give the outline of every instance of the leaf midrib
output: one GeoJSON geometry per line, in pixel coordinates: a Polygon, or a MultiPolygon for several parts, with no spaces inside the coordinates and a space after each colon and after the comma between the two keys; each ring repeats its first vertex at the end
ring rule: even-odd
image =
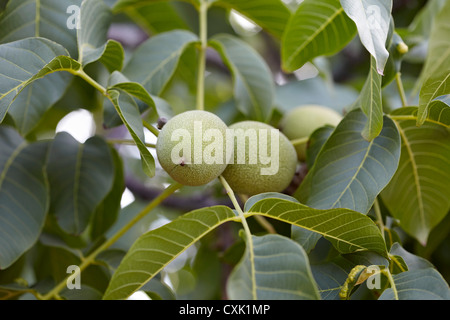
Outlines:
{"type": "Polygon", "coordinates": [[[332,235],[330,235],[324,232],[318,232],[318,231],[308,227],[301,225],[296,224],[289,220],[281,218],[281,217],[262,212],[252,211],[253,212],[248,212],[245,214],[246,218],[255,215],[261,215],[270,218],[285,222],[301,227],[305,229],[313,232],[322,234],[324,236],[335,240],[341,242],[348,244],[350,246],[354,246],[362,250],[368,250],[368,249],[359,245],[337,237],[332,235]]]}
{"type": "Polygon", "coordinates": [[[18,145],[6,162],[2,172],[0,176],[0,190],[1,190],[3,183],[6,177],[6,175],[9,169],[14,162],[14,161],[16,158],[20,153],[27,145],[27,143],[28,142],[24,141],[19,145],[18,145]]]}
{"type": "Polygon", "coordinates": [[[415,158],[409,141],[400,123],[397,126],[409,156],[410,162],[413,170],[412,171],[416,187],[416,191],[417,195],[419,211],[419,216],[421,221],[421,225],[425,227],[425,216],[423,202],[422,197],[422,193],[420,185],[418,170],[415,158]]]}
{"type": "MultiPolygon", "coordinates": [[[[227,222],[233,221],[237,222],[241,221],[239,217],[230,215],[230,216],[223,220],[219,220],[214,224],[210,226],[202,233],[197,237],[191,240],[188,245],[184,246],[183,250],[182,250],[175,255],[165,264],[164,264],[154,272],[148,280],[141,284],[130,293],[127,297],[133,293],[141,288],[156,275],[165,268],[165,266],[176,258],[186,250],[193,244],[203,237],[216,227],[227,222]]],[[[111,294],[119,290],[123,287],[133,285],[133,283],[127,283],[126,285],[120,286],[115,287],[111,292],[108,292],[108,295],[111,296],[111,294]]],[[[121,273],[117,273],[117,276],[124,273],[136,271],[139,272],[142,270],[128,270],[121,273]]]]}
{"type": "Polygon", "coordinates": [[[335,208],[335,206],[340,200],[347,190],[348,190],[355,180],[359,173],[363,167],[367,159],[372,147],[374,140],[372,140],[367,148],[366,152],[360,164],[349,182],[345,188],[338,197],[335,201],[331,206],[331,208],[335,208]]]}

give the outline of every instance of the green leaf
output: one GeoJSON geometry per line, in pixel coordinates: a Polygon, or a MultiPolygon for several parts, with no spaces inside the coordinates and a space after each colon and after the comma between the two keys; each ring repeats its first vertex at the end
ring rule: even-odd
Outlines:
{"type": "Polygon", "coordinates": [[[177,67],[181,56],[187,47],[195,43],[199,39],[196,35],[188,31],[181,30],[177,30],[156,35],[145,42],[134,52],[129,61],[124,68],[122,72],[128,79],[142,84],[147,91],[154,95],[160,95],[172,77],[177,67]]]}
{"type": "Polygon", "coordinates": [[[228,297],[233,300],[317,300],[320,298],[316,284],[312,276],[308,258],[302,247],[288,238],[278,235],[271,234],[263,236],[252,236],[251,243],[247,238],[246,245],[246,251],[240,263],[235,267],[228,280],[227,287],[228,297]]]}
{"type": "Polygon", "coordinates": [[[306,162],[309,169],[311,169],[313,166],[319,153],[323,146],[331,135],[335,129],[335,127],[328,125],[320,128],[314,131],[311,135],[308,142],[308,146],[306,150],[306,162]]]}
{"type": "Polygon", "coordinates": [[[121,158],[118,153],[114,148],[110,147],[115,170],[114,171],[114,181],[111,190],[101,203],[98,206],[92,218],[92,226],[90,232],[91,239],[97,239],[103,235],[116,221],[121,208],[121,203],[122,195],[125,189],[125,181],[123,163],[121,158]]]}
{"type": "Polygon", "coordinates": [[[281,52],[283,69],[290,72],[302,67],[307,62],[318,56],[335,54],[345,47],[354,37],[357,30],[353,21],[347,16],[338,0],[305,0],[299,6],[297,10],[291,17],[286,27],[282,40],[281,52]]]}
{"type": "Polygon", "coordinates": [[[36,242],[44,224],[49,206],[49,196],[47,178],[45,174],[45,163],[48,146],[45,142],[29,144],[10,127],[0,126],[0,222],[0,269],[5,269],[15,262],[18,258],[36,242]]]}
{"type": "Polygon", "coordinates": [[[271,33],[280,38],[282,35],[291,14],[290,10],[285,5],[281,0],[249,0],[245,1],[237,0],[219,0],[212,3],[216,5],[235,10],[250,19],[257,24],[271,33]]]}
{"type": "Polygon", "coordinates": [[[170,287],[159,279],[155,278],[153,278],[140,289],[145,292],[152,300],[176,300],[176,298],[175,294],[170,287]]]}
{"type": "Polygon", "coordinates": [[[73,78],[70,74],[58,73],[50,75],[44,79],[40,79],[24,88],[14,100],[10,106],[9,113],[15,121],[16,127],[23,136],[27,135],[41,123],[44,115],[53,105],[61,99],[73,78]]]}
{"type": "Polygon", "coordinates": [[[389,52],[386,48],[386,43],[388,36],[392,7],[392,0],[363,0],[359,1],[345,0],[340,0],[343,8],[346,13],[356,24],[361,42],[364,46],[374,58],[376,62],[375,71],[381,75],[382,75],[389,56],[389,52]]]}
{"type": "Polygon", "coordinates": [[[390,254],[402,257],[403,261],[405,262],[407,266],[407,270],[411,271],[416,270],[420,270],[429,268],[433,268],[433,267],[432,263],[427,260],[423,258],[413,254],[407,251],[398,243],[394,243],[391,248],[390,250],[390,254]]]}
{"type": "Polygon", "coordinates": [[[83,0],[15,0],[9,1],[5,11],[0,18],[0,43],[6,43],[33,37],[42,37],[53,41],[60,44],[68,50],[73,58],[77,56],[76,26],[75,22],[79,8],[83,0]]]}
{"type": "Polygon", "coordinates": [[[157,274],[169,263],[190,246],[216,227],[228,221],[236,220],[236,217],[230,208],[222,206],[204,208],[190,212],[159,228],[146,233],[139,238],[132,246],[122,261],[112,278],[109,286],[103,298],[106,299],[124,299],[140,288],[157,274]]]}
{"type": "Polygon", "coordinates": [[[189,29],[186,23],[177,11],[173,3],[166,1],[158,2],[140,1],[141,5],[132,6],[126,7],[122,10],[134,21],[138,24],[149,34],[160,33],[174,30],[185,29],[185,30],[189,29]]]}
{"type": "MultiPolygon", "coordinates": [[[[394,281],[398,295],[399,300],[450,300],[450,290],[447,283],[439,273],[432,268],[431,268],[417,270],[404,272],[393,276],[394,281]]],[[[378,300],[394,300],[395,298],[392,287],[384,291],[378,300]]]]}
{"type": "MultiPolygon", "coordinates": [[[[60,45],[49,40],[41,38],[31,38],[0,45],[0,58],[2,62],[0,66],[0,122],[3,120],[18,93],[28,81],[31,78],[43,68],[48,63],[57,56],[62,55],[67,55],[67,51],[60,45]]],[[[54,82],[62,79],[59,76],[49,81],[45,82],[46,86],[44,91],[50,91],[60,86],[54,82]]],[[[39,103],[39,108],[49,107],[44,104],[48,101],[37,99],[35,103],[39,103]]]]}
{"type": "Polygon", "coordinates": [[[371,57],[371,66],[368,78],[365,83],[360,96],[355,105],[362,109],[362,110],[367,117],[366,123],[362,131],[362,137],[368,141],[371,141],[378,136],[383,128],[383,117],[382,94],[382,76],[377,72],[375,58],[371,57]]]}
{"type": "MultiPolygon", "coordinates": [[[[150,109],[150,113],[149,116],[155,119],[162,117],[169,119],[173,116],[173,111],[166,101],[158,97],[150,95],[142,85],[136,82],[132,82],[121,73],[116,71],[111,74],[109,81],[109,89],[119,89],[124,91],[135,98],[139,99],[142,103],[137,102],[139,111],[141,114],[150,109]]],[[[123,123],[110,100],[105,100],[104,109],[104,125],[109,128],[120,125],[123,123]]]]}
{"type": "MultiPolygon", "coordinates": [[[[169,1],[167,0],[118,0],[115,4],[113,8],[113,12],[121,11],[132,8],[139,7],[146,4],[162,1],[169,1]]],[[[197,7],[199,6],[199,1],[201,0],[180,0],[191,3],[197,7]]]]}
{"type": "Polygon", "coordinates": [[[157,111],[155,103],[150,95],[145,89],[142,85],[136,82],[130,82],[127,78],[117,71],[115,71],[110,76],[108,89],[117,89],[122,90],[126,92],[130,95],[140,100],[146,104],[148,109],[149,107],[154,113],[159,114],[159,112],[157,111]]]}
{"type": "Polygon", "coordinates": [[[265,199],[273,198],[282,199],[298,203],[298,201],[294,198],[288,195],[282,193],[268,192],[267,193],[263,193],[252,196],[245,202],[244,207],[244,212],[248,212],[254,204],[255,204],[259,201],[265,199]]]}
{"type": "Polygon", "coordinates": [[[78,143],[73,137],[63,131],[56,136],[50,149],[47,167],[47,173],[49,178],[51,195],[51,213],[56,216],[62,229],[69,233],[78,234],[84,231],[97,207],[112,188],[114,169],[113,160],[108,145],[99,137],[90,138],[83,144],[78,143]]]}
{"type": "Polygon", "coordinates": [[[75,75],[81,69],[81,65],[70,57],[62,55],[54,58],[37,73],[23,83],[19,91],[10,108],[10,113],[16,121],[17,126],[20,126],[20,130],[23,134],[27,134],[37,126],[42,120],[42,118],[49,108],[63,96],[69,84],[69,80],[73,79],[70,75],[62,73],[53,73],[59,71],[66,71],[75,75]]]}
{"type": "Polygon", "coordinates": [[[261,121],[266,121],[271,115],[275,96],[274,85],[271,72],[268,66],[264,60],[253,48],[243,41],[233,36],[226,34],[221,34],[213,37],[210,41],[210,45],[214,47],[219,53],[233,75],[234,81],[234,97],[236,101],[237,108],[248,117],[261,121]]]}
{"type": "Polygon", "coordinates": [[[82,66],[100,60],[107,68],[111,72],[115,70],[121,70],[124,58],[124,52],[121,44],[113,40],[107,40],[107,34],[112,18],[112,14],[109,8],[103,1],[95,0],[85,0],[82,4],[80,14],[80,27],[77,34],[78,49],[79,51],[78,60],[82,66]]]}
{"type": "Polygon", "coordinates": [[[361,134],[366,122],[366,117],[361,110],[354,110],[346,115],[322,148],[313,167],[297,191],[295,197],[309,206],[320,209],[344,207],[366,214],[369,211],[376,197],[390,181],[397,169],[400,156],[400,137],[394,122],[388,118],[384,117],[384,126],[379,136],[370,142],[362,138],[361,134]]]}
{"type": "Polygon", "coordinates": [[[417,124],[420,125],[424,123],[427,117],[429,107],[433,101],[440,96],[450,93],[450,39],[448,35],[450,31],[450,20],[447,19],[450,14],[450,2],[448,0],[442,10],[438,15],[434,23],[433,30],[430,37],[429,44],[428,54],[420,79],[423,79],[423,85],[420,92],[419,99],[419,107],[417,124]]]}
{"type": "Polygon", "coordinates": [[[340,256],[330,261],[317,264],[313,264],[311,267],[314,278],[317,283],[322,300],[340,300],[339,293],[349,274],[354,265],[340,256]]]}
{"type": "Polygon", "coordinates": [[[107,91],[111,101],[113,104],[122,121],[126,127],[139,150],[141,157],[142,168],[146,175],[152,178],[155,174],[155,161],[149,150],[146,148],[144,130],[140,113],[137,105],[132,96],[131,96],[125,91],[116,88],[112,88],[107,91]]]}
{"type": "Polygon", "coordinates": [[[379,230],[373,221],[366,215],[347,209],[335,209],[321,210],[308,207],[302,204],[282,199],[264,199],[253,205],[246,215],[250,216],[255,215],[261,215],[295,225],[322,235],[331,242],[340,253],[351,253],[357,251],[371,250],[386,257],[386,246],[379,230]]]}
{"type": "MultiPolygon", "coordinates": [[[[416,120],[402,120],[396,122],[402,139],[401,155],[398,169],[392,180],[381,194],[384,203],[393,217],[399,220],[400,226],[409,234],[425,245],[430,230],[442,220],[450,209],[450,187],[448,183],[450,179],[450,171],[445,169],[450,165],[450,134],[445,127],[427,121],[420,127],[416,127],[416,120]]],[[[403,113],[402,107],[398,112],[403,113]]],[[[392,116],[396,115],[395,111],[392,116]]]]}

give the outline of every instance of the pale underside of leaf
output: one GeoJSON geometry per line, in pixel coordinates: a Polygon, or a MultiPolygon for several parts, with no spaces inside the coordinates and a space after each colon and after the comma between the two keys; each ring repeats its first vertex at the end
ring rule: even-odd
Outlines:
{"type": "Polygon", "coordinates": [[[302,247],[288,238],[283,237],[279,235],[267,235],[259,237],[252,236],[250,247],[248,240],[246,251],[241,261],[234,269],[227,283],[227,290],[229,298],[233,300],[276,300],[315,300],[319,299],[319,294],[310,269],[308,258],[302,247]]]}
{"type": "Polygon", "coordinates": [[[360,39],[362,43],[376,61],[376,72],[382,75],[389,55],[389,53],[385,46],[388,35],[392,8],[392,0],[341,0],[343,8],[347,14],[355,23],[359,33],[360,39]]]}

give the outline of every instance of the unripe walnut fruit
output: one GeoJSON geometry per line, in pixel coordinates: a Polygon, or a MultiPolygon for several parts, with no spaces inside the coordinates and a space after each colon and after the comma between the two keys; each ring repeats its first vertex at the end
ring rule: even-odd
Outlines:
{"type": "Polygon", "coordinates": [[[157,140],[156,149],[158,159],[163,169],[176,181],[184,185],[191,186],[198,186],[206,184],[218,177],[225,169],[227,164],[226,151],[224,144],[227,126],[221,119],[214,114],[206,111],[194,110],[181,113],[172,118],[165,124],[160,132],[157,140]]]}
{"type": "Polygon", "coordinates": [[[252,121],[242,121],[229,126],[235,136],[234,147],[234,159],[232,158],[230,163],[222,174],[234,191],[241,194],[252,195],[267,192],[280,192],[287,188],[295,175],[297,160],[295,149],[288,139],[278,130],[269,125],[260,122],[252,121]],[[242,161],[243,155],[245,155],[245,161],[242,161]]]}
{"type": "MultiPolygon", "coordinates": [[[[295,108],[287,112],[283,117],[280,123],[280,128],[285,135],[291,140],[295,140],[309,137],[314,131],[321,127],[326,125],[337,126],[342,119],[342,116],[334,110],[327,107],[316,105],[303,105],[295,108]]],[[[298,158],[301,161],[305,161],[306,157],[306,143],[295,146],[298,158]]]]}

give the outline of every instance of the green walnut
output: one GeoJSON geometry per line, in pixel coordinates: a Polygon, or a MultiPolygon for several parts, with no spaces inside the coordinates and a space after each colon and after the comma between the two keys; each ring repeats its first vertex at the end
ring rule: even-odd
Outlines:
{"type": "Polygon", "coordinates": [[[156,151],[158,159],[163,169],[176,181],[184,185],[191,186],[198,186],[206,184],[218,177],[225,169],[227,164],[225,141],[227,126],[221,119],[214,114],[206,111],[195,110],[181,113],[169,120],[163,127],[158,136],[156,147],[156,151]]]}
{"type": "MultiPolygon", "coordinates": [[[[303,105],[295,108],[286,113],[283,117],[280,123],[280,128],[285,135],[291,140],[307,138],[317,129],[326,125],[337,126],[342,119],[342,116],[334,110],[327,107],[316,105],[303,105]]],[[[298,158],[301,161],[305,161],[306,157],[306,143],[295,146],[298,158]]]]}
{"type": "Polygon", "coordinates": [[[276,129],[269,125],[260,122],[252,121],[242,121],[229,126],[229,133],[233,135],[233,155],[230,159],[230,163],[222,174],[234,191],[241,194],[250,195],[248,196],[266,192],[280,192],[287,188],[295,175],[297,163],[297,159],[295,149],[286,136],[276,129]]]}

